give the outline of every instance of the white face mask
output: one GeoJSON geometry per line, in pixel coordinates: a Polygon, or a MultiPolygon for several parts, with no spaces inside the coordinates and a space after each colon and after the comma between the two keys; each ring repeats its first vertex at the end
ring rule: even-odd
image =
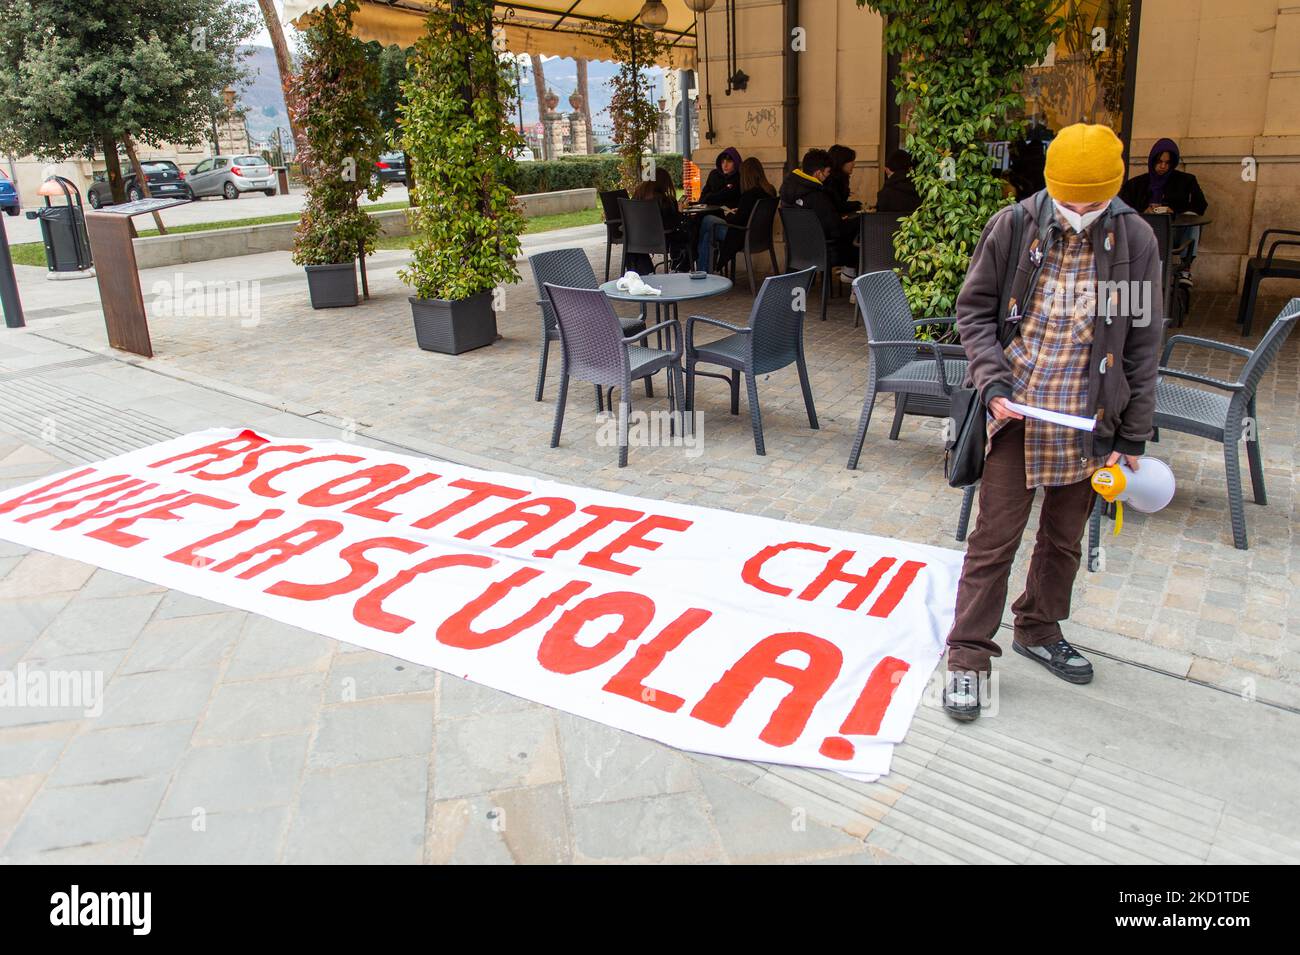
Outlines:
{"type": "Polygon", "coordinates": [[[1105,207],[1100,209],[1081,214],[1070,209],[1058,203],[1055,207],[1057,211],[1074,232],[1081,233],[1105,211],[1105,207]]]}

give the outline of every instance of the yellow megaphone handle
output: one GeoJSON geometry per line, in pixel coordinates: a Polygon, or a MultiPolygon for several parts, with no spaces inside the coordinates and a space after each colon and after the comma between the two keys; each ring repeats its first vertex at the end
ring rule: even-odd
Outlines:
{"type": "Polygon", "coordinates": [[[1113,536],[1117,536],[1121,532],[1123,521],[1123,503],[1117,500],[1115,503],[1116,512],[1114,525],[1113,536]]]}

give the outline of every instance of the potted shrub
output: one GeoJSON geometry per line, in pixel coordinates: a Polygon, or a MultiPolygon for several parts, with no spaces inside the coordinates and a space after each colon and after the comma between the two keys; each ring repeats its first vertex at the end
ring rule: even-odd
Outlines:
{"type": "Polygon", "coordinates": [[[357,204],[364,193],[378,199],[383,184],[371,184],[371,171],[382,146],[382,129],[369,103],[379,84],[378,68],[365,55],[363,44],[350,34],[352,17],[358,6],[357,0],[346,1],[315,11],[303,32],[299,52],[302,69],[287,82],[289,99],[302,127],[299,154],[307,195],[304,210],[295,231],[293,262],[305,267],[313,309],[357,305],[356,257],[373,252],[380,225],[357,204]]]}
{"type": "Polygon", "coordinates": [[[399,123],[401,143],[417,174],[410,216],[413,235],[411,264],[398,274],[412,289],[411,303],[417,342],[422,349],[455,354],[492,343],[496,337],[493,290],[503,283],[519,281],[514,262],[525,221],[506,182],[522,139],[510,120],[508,96],[514,94],[513,58],[498,55],[493,43],[492,0],[458,0],[446,8],[434,7],[426,19],[426,32],[416,44],[409,59],[399,123]]]}

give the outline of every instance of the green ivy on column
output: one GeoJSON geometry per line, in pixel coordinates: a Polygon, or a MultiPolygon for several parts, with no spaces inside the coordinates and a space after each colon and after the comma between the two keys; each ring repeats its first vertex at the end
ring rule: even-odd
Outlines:
{"type": "Polygon", "coordinates": [[[885,36],[888,51],[901,56],[895,95],[900,106],[912,110],[903,145],[913,158],[912,178],[923,204],[903,221],[895,237],[896,257],[905,265],[904,286],[914,314],[924,318],[952,315],[972,252],[988,219],[1008,201],[985,143],[1017,139],[1023,128],[1023,98],[1020,92],[1025,70],[1042,59],[1056,32],[1058,0],[856,0],[887,18],[885,36]]]}

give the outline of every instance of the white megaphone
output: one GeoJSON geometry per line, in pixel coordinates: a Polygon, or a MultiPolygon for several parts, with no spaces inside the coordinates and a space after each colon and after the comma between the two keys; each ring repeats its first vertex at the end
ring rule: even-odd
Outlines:
{"type": "Polygon", "coordinates": [[[1175,479],[1172,471],[1163,461],[1148,457],[1141,457],[1138,471],[1132,470],[1123,462],[1098,469],[1092,476],[1091,483],[1094,490],[1109,503],[1116,503],[1116,516],[1114,534],[1118,534],[1122,527],[1124,502],[1143,513],[1154,513],[1164,508],[1171,500],[1175,491],[1175,479]]]}

